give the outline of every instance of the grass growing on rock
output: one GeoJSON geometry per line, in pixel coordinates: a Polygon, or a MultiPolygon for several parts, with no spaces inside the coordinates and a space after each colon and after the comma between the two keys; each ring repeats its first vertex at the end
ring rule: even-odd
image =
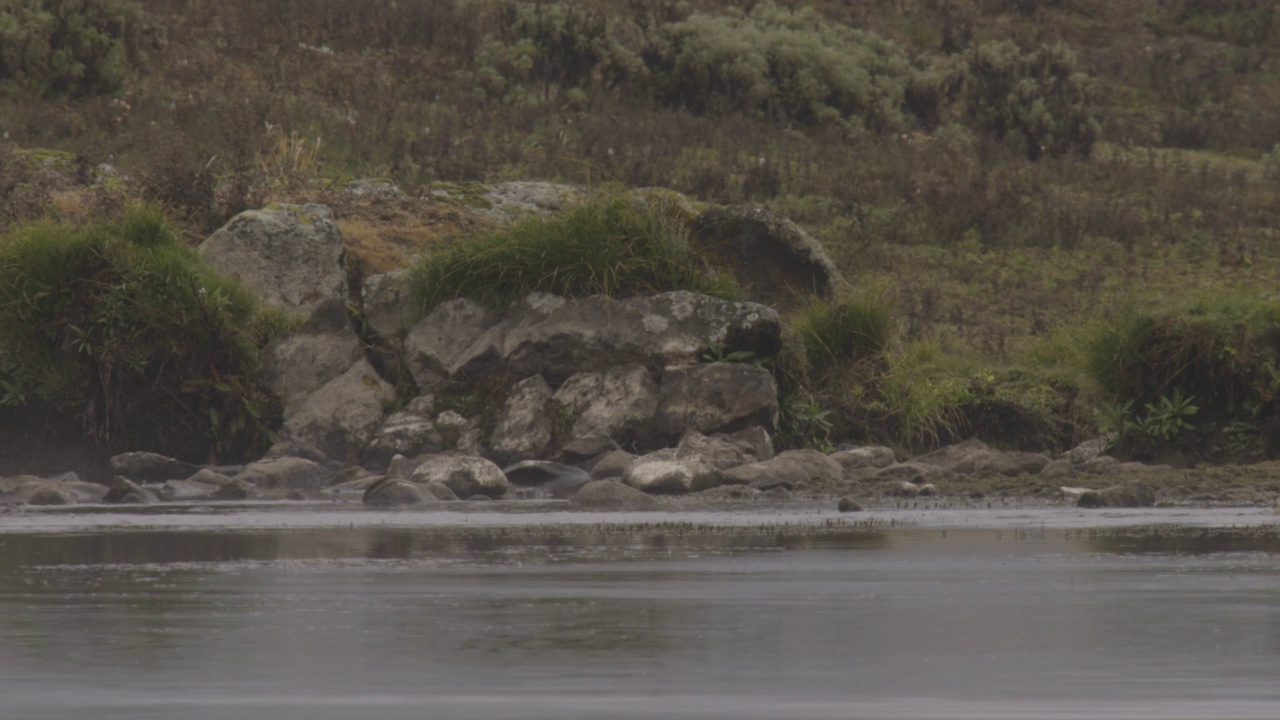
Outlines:
{"type": "Polygon", "coordinates": [[[682,224],[621,199],[604,199],[573,207],[552,218],[531,216],[508,228],[428,254],[411,269],[410,284],[423,314],[448,299],[464,296],[493,307],[502,307],[534,291],[545,291],[568,297],[580,297],[598,294],[623,297],[675,290],[691,290],[729,298],[736,297],[736,286],[727,278],[704,273],[700,259],[689,249],[682,224]]]}
{"type": "Polygon", "coordinates": [[[0,238],[0,404],[78,418],[88,435],[110,447],[150,448],[195,460],[236,459],[264,449],[279,410],[277,401],[255,381],[260,345],[287,322],[282,315],[264,310],[244,288],[212,271],[191,249],[182,245],[162,214],[150,208],[133,208],[114,221],[77,227],[48,223],[25,225],[0,238]]]}

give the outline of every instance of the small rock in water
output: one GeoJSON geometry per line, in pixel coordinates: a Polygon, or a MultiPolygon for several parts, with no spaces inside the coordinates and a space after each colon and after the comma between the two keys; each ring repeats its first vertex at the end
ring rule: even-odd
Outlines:
{"type": "Polygon", "coordinates": [[[845,497],[840,499],[837,507],[838,511],[843,513],[852,512],[859,512],[863,510],[863,507],[857,502],[851,498],[845,497]]]}
{"type": "Polygon", "coordinates": [[[921,487],[909,481],[902,481],[893,489],[893,495],[901,497],[915,497],[921,494],[921,487]]]}
{"type": "Polygon", "coordinates": [[[932,483],[926,483],[926,484],[919,486],[919,496],[924,497],[932,497],[937,495],[938,493],[937,487],[932,483]]]}

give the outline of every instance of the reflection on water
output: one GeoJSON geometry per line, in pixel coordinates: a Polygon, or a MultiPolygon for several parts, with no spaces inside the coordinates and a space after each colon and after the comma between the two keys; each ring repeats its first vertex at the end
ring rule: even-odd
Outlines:
{"type": "Polygon", "coordinates": [[[1277,718],[1280,710],[1280,547],[1275,526],[1238,530],[1049,530],[745,527],[712,529],[686,525],[534,527],[127,531],[0,536],[0,717],[31,718],[626,718],[1277,718]]]}

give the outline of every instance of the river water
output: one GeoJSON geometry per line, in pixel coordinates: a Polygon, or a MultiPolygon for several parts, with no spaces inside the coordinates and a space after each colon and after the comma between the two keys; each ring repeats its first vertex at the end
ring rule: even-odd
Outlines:
{"type": "Polygon", "coordinates": [[[116,720],[258,718],[736,718],[1280,719],[1280,517],[1264,509],[1092,513],[1063,509],[882,512],[844,517],[819,509],[759,508],[616,515],[490,503],[473,510],[379,513],[311,506],[262,505],[249,509],[159,507],[140,513],[40,510],[0,514],[0,718],[116,720]]]}

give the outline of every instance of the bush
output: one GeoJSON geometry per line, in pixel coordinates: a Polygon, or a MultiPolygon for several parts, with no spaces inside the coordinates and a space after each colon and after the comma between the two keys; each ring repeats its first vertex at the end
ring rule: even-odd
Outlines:
{"type": "Polygon", "coordinates": [[[283,316],[261,310],[247,290],[215,273],[182,244],[157,210],[131,209],[116,223],[74,228],[46,223],[21,227],[0,240],[0,404],[79,417],[90,437],[114,448],[153,449],[197,460],[236,460],[266,449],[272,424],[278,419],[278,401],[255,381],[259,348],[283,316]]]}
{"type": "Polygon", "coordinates": [[[893,315],[892,305],[883,299],[872,297],[849,298],[816,298],[791,321],[791,326],[798,335],[809,367],[820,372],[843,366],[850,366],[878,358],[888,346],[891,339],[893,315]]]}
{"type": "Polygon", "coordinates": [[[137,56],[144,14],[140,6],[127,0],[0,0],[0,83],[10,83],[38,95],[85,96],[112,92],[123,85],[130,63],[137,56]]]}
{"type": "Polygon", "coordinates": [[[968,56],[963,81],[966,114],[978,130],[991,135],[1035,160],[1043,156],[1088,155],[1101,132],[1094,80],[1078,70],[1075,55],[1063,46],[1043,46],[1037,50],[1026,53],[1009,40],[978,45],[968,56]]]}
{"type": "Polygon", "coordinates": [[[623,198],[587,203],[567,210],[555,218],[529,217],[509,229],[449,247],[425,257],[411,270],[411,285],[424,314],[441,302],[461,295],[498,308],[537,290],[572,297],[593,295],[628,296],[684,289],[733,298],[737,290],[730,279],[699,272],[702,262],[689,249],[682,225],[655,212],[639,209],[623,198]]]}
{"type": "Polygon", "coordinates": [[[741,113],[753,117],[811,125],[846,121],[878,130],[898,128],[908,123],[904,110],[906,91],[917,75],[901,48],[875,34],[828,22],[812,10],[791,11],[767,1],[759,3],[746,15],[697,15],[659,27],[657,46],[649,63],[660,102],[701,114],[741,113]]]}

